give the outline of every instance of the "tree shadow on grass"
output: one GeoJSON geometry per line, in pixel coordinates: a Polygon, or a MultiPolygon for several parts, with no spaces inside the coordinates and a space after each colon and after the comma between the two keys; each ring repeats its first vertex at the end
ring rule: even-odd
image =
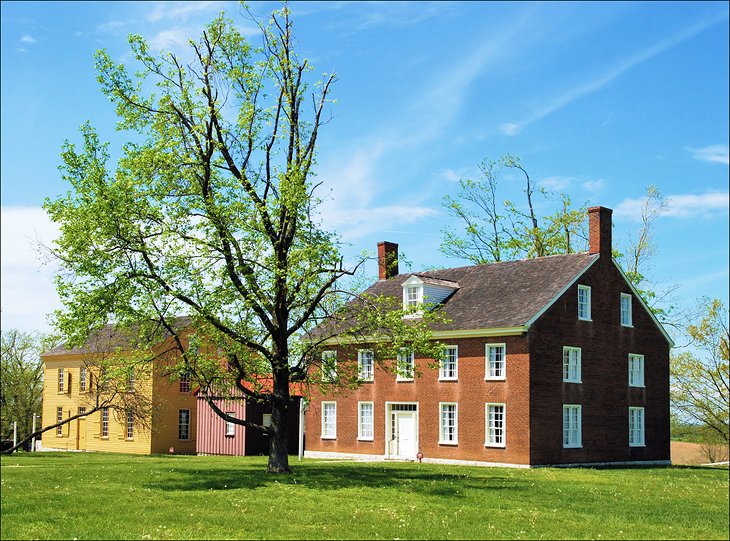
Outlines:
{"type": "Polygon", "coordinates": [[[346,489],[394,489],[434,496],[461,497],[465,490],[498,490],[521,491],[528,489],[528,482],[522,479],[490,474],[476,475],[472,473],[450,472],[435,472],[431,469],[419,469],[418,465],[404,465],[371,463],[366,465],[348,463],[320,462],[297,467],[291,475],[275,475],[267,473],[262,463],[251,464],[241,463],[240,468],[212,468],[180,469],[164,479],[151,481],[145,484],[145,488],[166,491],[200,491],[245,489],[250,490],[278,485],[300,486],[315,491],[324,491],[346,489]]]}

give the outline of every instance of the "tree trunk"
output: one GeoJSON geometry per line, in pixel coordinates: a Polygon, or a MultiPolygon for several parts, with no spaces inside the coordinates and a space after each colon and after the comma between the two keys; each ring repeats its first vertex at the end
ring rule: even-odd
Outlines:
{"type": "Polygon", "coordinates": [[[271,425],[272,431],[269,438],[270,443],[268,469],[268,473],[291,473],[288,456],[289,412],[289,375],[287,369],[274,370],[273,379],[272,410],[272,421],[271,425]]]}

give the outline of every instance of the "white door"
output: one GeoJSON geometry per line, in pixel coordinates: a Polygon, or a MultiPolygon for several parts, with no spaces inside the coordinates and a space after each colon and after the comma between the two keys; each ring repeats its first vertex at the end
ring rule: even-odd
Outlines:
{"type": "Polygon", "coordinates": [[[396,440],[396,453],[399,458],[414,460],[417,453],[416,428],[416,414],[413,412],[398,412],[396,422],[397,435],[396,440]]]}

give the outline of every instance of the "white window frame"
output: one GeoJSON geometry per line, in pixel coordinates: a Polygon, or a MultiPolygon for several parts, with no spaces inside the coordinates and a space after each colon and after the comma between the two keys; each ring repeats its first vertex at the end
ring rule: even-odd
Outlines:
{"type": "Polygon", "coordinates": [[[458,445],[458,403],[454,402],[439,402],[439,445],[458,445]],[[453,439],[448,440],[444,437],[446,436],[445,416],[444,416],[447,407],[449,408],[453,407],[453,439]]]}
{"type": "Polygon", "coordinates": [[[323,401],[321,404],[322,409],[321,414],[321,439],[329,439],[334,440],[337,436],[337,405],[336,401],[323,401]],[[330,433],[326,430],[328,425],[326,412],[329,405],[333,406],[332,414],[333,418],[330,424],[333,428],[332,433],[330,433]]]}
{"type": "Polygon", "coordinates": [[[423,283],[410,283],[403,286],[403,310],[409,312],[404,317],[409,318],[413,318],[422,316],[423,296],[423,283]]]}
{"type": "Polygon", "coordinates": [[[269,427],[271,426],[272,418],[272,414],[270,413],[265,413],[263,414],[262,415],[262,425],[265,427],[269,427]]]}
{"type": "Polygon", "coordinates": [[[572,383],[582,383],[582,348],[570,346],[563,346],[563,382],[572,383]],[[575,364],[576,370],[575,378],[573,377],[571,367],[572,368],[570,354],[572,352],[577,352],[577,360],[575,364]],[[568,357],[566,362],[566,353],[568,357]],[[566,366],[567,368],[567,377],[566,374],[566,366]]]}
{"type": "Polygon", "coordinates": [[[506,380],[506,359],[507,355],[506,348],[506,343],[485,343],[485,380],[494,381],[502,381],[506,380]],[[502,368],[500,376],[492,375],[492,365],[490,353],[490,350],[495,349],[499,349],[502,348],[502,358],[501,362],[502,368]]]}
{"type": "Polygon", "coordinates": [[[444,348],[444,358],[440,361],[439,366],[439,381],[458,381],[458,345],[449,345],[444,348]],[[445,364],[449,351],[453,351],[453,375],[447,376],[445,372],[445,364]]]}
{"type": "MultiPolygon", "coordinates": [[[[225,420],[225,430],[224,435],[227,436],[235,436],[235,423],[231,422],[232,421],[225,420]]],[[[228,411],[230,412],[225,412],[226,414],[227,415],[231,417],[235,417],[235,412],[232,412],[228,411]]]]}
{"type": "Polygon", "coordinates": [[[126,440],[134,440],[134,415],[132,411],[126,411],[126,440]]]}
{"type": "Polygon", "coordinates": [[[563,448],[582,448],[582,406],[575,404],[563,404],[563,433],[562,437],[563,441],[563,448]],[[572,426],[572,422],[576,417],[571,416],[571,412],[577,412],[577,426],[572,426]],[[566,431],[567,433],[567,443],[566,440],[566,431]]]}
{"type": "Polygon", "coordinates": [[[592,321],[591,293],[591,287],[584,285],[578,285],[578,293],[577,297],[578,311],[578,319],[582,321],[592,321]],[[581,291],[585,292],[587,299],[585,303],[582,303],[585,305],[587,314],[585,318],[582,314],[581,307],[581,291]]]}
{"type": "Polygon", "coordinates": [[[491,447],[506,448],[506,407],[505,403],[485,403],[485,447],[491,447]],[[491,425],[490,410],[498,407],[501,407],[501,426],[491,425]],[[497,431],[501,429],[501,442],[496,442],[497,431]]]}
{"type": "Polygon", "coordinates": [[[629,407],[629,447],[645,447],[645,407],[629,407]],[[639,426],[637,428],[637,422],[639,426]]]}
{"type": "Polygon", "coordinates": [[[134,392],[135,388],[135,377],[134,370],[130,369],[127,380],[127,392],[134,392]]]}
{"type": "Polygon", "coordinates": [[[632,300],[632,294],[622,293],[620,295],[620,322],[622,326],[627,327],[633,327],[632,300]],[[624,301],[628,301],[627,308],[626,312],[624,309],[624,301]],[[625,313],[627,317],[625,321],[624,317],[625,313]]]}
{"type": "Polygon", "coordinates": [[[87,369],[85,366],[81,366],[83,367],[80,367],[79,390],[81,392],[87,392],[87,369]]]}
{"type": "Polygon", "coordinates": [[[179,409],[178,422],[178,440],[183,441],[190,441],[191,414],[191,410],[183,408],[184,409],[179,409]],[[183,422],[183,412],[187,412],[185,418],[185,422],[183,422]],[[183,432],[183,427],[185,427],[185,432],[183,432]]]}
{"type": "Polygon", "coordinates": [[[358,380],[364,382],[370,382],[374,381],[374,354],[372,350],[366,349],[358,350],[358,380]],[[366,364],[366,360],[369,365],[369,369],[367,373],[362,370],[366,364]]]}
{"type": "Polygon", "coordinates": [[[414,381],[415,375],[415,355],[413,350],[409,351],[404,349],[397,355],[396,366],[396,382],[410,382],[414,381]],[[410,371],[403,371],[402,369],[405,364],[410,364],[410,371]]]}
{"type": "Polygon", "coordinates": [[[191,383],[190,373],[186,372],[180,375],[179,384],[179,392],[185,394],[190,393],[191,388],[190,381],[191,383]]]}
{"type": "MultiPolygon", "coordinates": [[[[57,408],[57,418],[56,416],[57,423],[61,423],[63,420],[63,409],[60,405],[57,408]]],[[[61,426],[56,427],[56,435],[59,436],[63,436],[63,425],[59,425],[61,426]]]]}
{"type": "Polygon", "coordinates": [[[101,422],[100,437],[108,440],[109,434],[109,407],[104,407],[106,408],[102,408],[100,416],[101,416],[101,422]]]}
{"type": "Polygon", "coordinates": [[[363,441],[374,441],[374,403],[371,401],[358,402],[358,440],[363,441]],[[369,407],[370,411],[369,430],[369,434],[365,432],[364,428],[367,426],[363,421],[363,412],[366,407],[369,407]]]}
{"type": "Polygon", "coordinates": [[[336,381],[337,375],[337,350],[328,350],[322,352],[321,362],[322,382],[332,382],[336,381]]]}
{"type": "Polygon", "coordinates": [[[64,368],[58,368],[58,393],[60,394],[65,393],[65,372],[64,368]]]}
{"type": "Polygon", "coordinates": [[[645,370],[645,360],[644,355],[640,354],[628,353],[628,385],[631,387],[637,387],[641,388],[645,387],[644,368],[645,370]],[[635,368],[638,363],[639,369],[635,368]]]}

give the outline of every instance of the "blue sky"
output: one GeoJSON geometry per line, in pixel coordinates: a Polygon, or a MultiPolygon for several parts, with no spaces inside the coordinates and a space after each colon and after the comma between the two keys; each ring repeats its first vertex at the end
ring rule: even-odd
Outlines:
{"type": "MultiPolygon", "coordinates": [[[[337,71],[332,121],[321,131],[318,172],[325,198],[323,221],[349,242],[348,255],[375,249],[377,240],[397,241],[414,268],[463,265],[462,261],[445,258],[438,250],[441,228],[455,226],[441,206],[443,195],[456,193],[458,178],[475,174],[479,161],[514,154],[541,185],[570,193],[574,202],[614,208],[614,241],[621,246],[638,226],[636,207],[647,185],[655,184],[672,202],[656,226],[657,251],[650,275],[666,287],[677,283],[676,300],[687,305],[704,295],[728,299],[728,102],[728,4],[724,2],[578,3],[394,3],[296,2],[291,4],[300,53],[320,71],[337,71]]],[[[254,41],[258,39],[251,22],[240,15],[238,3],[116,2],[2,2],[2,161],[2,328],[49,330],[45,315],[59,305],[52,285],[53,263],[39,259],[31,241],[51,242],[57,231],[40,209],[44,199],[66,191],[57,169],[63,139],[78,140],[78,127],[88,119],[117,149],[128,135],[115,132],[114,108],[99,91],[93,68],[93,51],[105,47],[119,62],[128,60],[127,33],[141,33],[156,48],[177,51],[223,8],[254,41]]],[[[518,178],[503,175],[503,197],[520,198],[518,178]]],[[[273,3],[254,3],[251,8],[262,15],[279,6],[273,3]]]]}

